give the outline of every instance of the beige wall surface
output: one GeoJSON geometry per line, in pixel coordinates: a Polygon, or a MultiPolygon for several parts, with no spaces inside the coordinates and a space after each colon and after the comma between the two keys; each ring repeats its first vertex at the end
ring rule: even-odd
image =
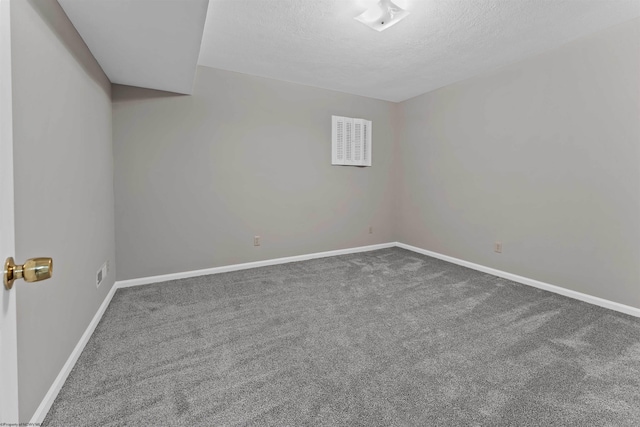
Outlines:
{"type": "Polygon", "coordinates": [[[96,290],[95,276],[98,269],[108,259],[114,265],[113,172],[110,85],[106,77],[56,1],[21,0],[11,2],[15,185],[16,261],[38,256],[51,256],[54,260],[54,273],[52,279],[36,284],[18,283],[17,291],[20,422],[28,422],[79,340],[114,282],[114,270],[96,290]]]}
{"type": "Polygon", "coordinates": [[[640,20],[637,19],[494,72],[411,99],[402,104],[403,133],[400,143],[399,177],[400,209],[398,240],[408,244],[635,307],[640,306],[640,20]],[[494,241],[503,242],[503,254],[493,253],[494,241]]]}
{"type": "Polygon", "coordinates": [[[116,233],[118,280],[129,279],[388,242],[392,241],[392,172],[394,135],[392,103],[278,81],[198,66],[193,96],[183,96],[117,85],[113,85],[113,106],[116,212],[116,233]],[[373,168],[331,166],[331,115],[365,118],[373,121],[373,168]],[[253,235],[261,235],[261,247],[253,247],[253,235]],[[368,234],[368,226],[374,227],[374,234],[368,234]]]}
{"type": "Polygon", "coordinates": [[[116,260],[120,280],[359,246],[397,241],[640,308],[640,20],[635,20],[502,69],[397,104],[199,66],[193,97],[116,85],[112,86],[56,2],[12,1],[16,220],[16,259],[52,255],[55,267],[52,281],[18,285],[20,418],[28,421],[113,284],[116,260]],[[373,120],[373,168],[331,166],[331,114],[373,120]],[[108,259],[113,269],[99,289],[95,288],[95,272],[108,259]],[[495,240],[504,243],[503,254],[492,252],[495,240]],[[261,247],[253,247],[253,235],[261,235],[261,247]]]}

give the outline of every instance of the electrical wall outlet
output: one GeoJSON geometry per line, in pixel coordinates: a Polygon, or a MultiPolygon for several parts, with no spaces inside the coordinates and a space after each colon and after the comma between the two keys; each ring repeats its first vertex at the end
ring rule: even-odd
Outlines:
{"type": "Polygon", "coordinates": [[[254,236],[254,246],[259,246],[261,245],[260,238],[261,240],[260,236],[254,236]]]}
{"type": "Polygon", "coordinates": [[[494,245],[494,252],[498,253],[502,253],[502,242],[495,242],[494,245]]]}
{"type": "Polygon", "coordinates": [[[96,275],[96,288],[97,286],[97,289],[107,276],[108,274],[109,261],[105,261],[105,262],[97,272],[96,275]]]}
{"type": "Polygon", "coordinates": [[[373,234],[373,227],[371,226],[369,226],[369,234],[373,234]]]}

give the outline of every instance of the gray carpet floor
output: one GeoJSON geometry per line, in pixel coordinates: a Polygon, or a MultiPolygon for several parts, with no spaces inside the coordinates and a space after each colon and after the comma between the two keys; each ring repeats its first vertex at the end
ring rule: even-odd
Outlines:
{"type": "Polygon", "coordinates": [[[233,426],[237,425],[452,426],[640,426],[640,319],[635,318],[397,248],[376,251],[300,262],[118,290],[46,418],[44,426],[233,426]]]}

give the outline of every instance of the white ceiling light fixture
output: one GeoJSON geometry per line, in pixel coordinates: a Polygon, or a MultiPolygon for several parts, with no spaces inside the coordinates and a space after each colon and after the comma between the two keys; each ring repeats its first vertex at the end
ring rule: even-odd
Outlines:
{"type": "Polygon", "coordinates": [[[398,6],[390,0],[380,0],[375,6],[367,10],[360,15],[354,18],[373,29],[380,32],[394,25],[406,17],[409,13],[408,11],[398,6]]]}

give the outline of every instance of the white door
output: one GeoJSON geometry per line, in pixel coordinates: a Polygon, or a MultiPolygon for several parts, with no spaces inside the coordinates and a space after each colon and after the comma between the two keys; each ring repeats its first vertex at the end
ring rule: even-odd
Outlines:
{"type": "MultiPolygon", "coordinates": [[[[4,266],[4,261],[7,257],[14,256],[14,215],[13,162],[12,113],[11,77],[10,8],[9,0],[0,0],[0,261],[4,266]]],[[[0,278],[0,423],[18,423],[18,403],[16,327],[16,290],[7,291],[0,278]]]]}

